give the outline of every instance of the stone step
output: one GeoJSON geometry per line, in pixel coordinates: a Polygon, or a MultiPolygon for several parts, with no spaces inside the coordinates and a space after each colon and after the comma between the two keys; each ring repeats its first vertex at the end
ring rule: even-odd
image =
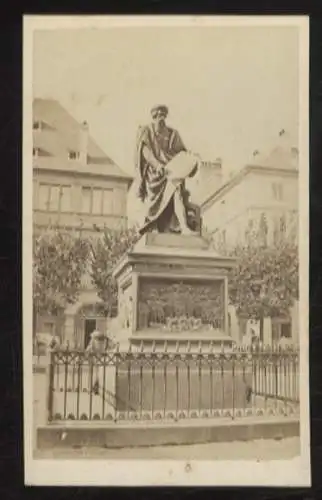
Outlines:
{"type": "Polygon", "coordinates": [[[145,234],[143,238],[145,239],[144,243],[148,246],[152,246],[172,248],[189,248],[194,249],[207,250],[209,246],[208,242],[198,234],[185,235],[181,234],[169,233],[162,233],[153,232],[145,234]]]}

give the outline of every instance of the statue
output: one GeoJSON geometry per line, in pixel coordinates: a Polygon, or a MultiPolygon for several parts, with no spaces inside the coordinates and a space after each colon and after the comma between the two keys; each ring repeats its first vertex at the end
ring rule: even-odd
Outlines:
{"type": "Polygon", "coordinates": [[[177,131],[167,126],[165,121],[168,114],[168,108],[162,104],[154,107],[151,111],[153,120],[151,124],[140,128],[138,134],[136,148],[136,168],[139,178],[139,197],[145,206],[145,219],[143,225],[140,229],[140,235],[151,231],[180,233],[184,234],[193,234],[200,233],[200,211],[198,207],[190,203],[189,199],[190,195],[185,186],[185,179],[192,177],[197,173],[199,159],[187,151],[177,131]]]}

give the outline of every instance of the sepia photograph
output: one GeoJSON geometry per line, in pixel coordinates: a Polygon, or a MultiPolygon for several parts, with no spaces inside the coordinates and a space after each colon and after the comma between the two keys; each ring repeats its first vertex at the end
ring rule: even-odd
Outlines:
{"type": "Polygon", "coordinates": [[[308,18],[301,16],[182,17],[168,16],[51,16],[24,16],[23,97],[23,318],[25,482],[31,485],[209,485],[310,486],[308,266],[309,151],[308,146],[308,18]]]}

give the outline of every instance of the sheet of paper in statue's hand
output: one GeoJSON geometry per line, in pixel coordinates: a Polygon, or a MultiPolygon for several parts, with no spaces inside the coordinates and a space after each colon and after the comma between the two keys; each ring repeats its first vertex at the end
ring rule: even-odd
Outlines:
{"type": "Polygon", "coordinates": [[[166,169],[168,173],[168,177],[171,181],[176,182],[180,182],[189,176],[193,171],[196,167],[199,161],[199,159],[194,153],[182,151],[173,158],[167,165],[166,169]]]}

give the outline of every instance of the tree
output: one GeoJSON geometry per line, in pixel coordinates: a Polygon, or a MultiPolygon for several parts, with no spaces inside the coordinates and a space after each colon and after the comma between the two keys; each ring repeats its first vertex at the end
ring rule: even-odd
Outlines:
{"type": "Polygon", "coordinates": [[[136,227],[126,229],[113,229],[105,228],[102,232],[102,237],[97,239],[91,243],[91,267],[90,272],[92,280],[96,288],[98,295],[104,303],[108,316],[112,316],[117,306],[117,284],[112,275],[114,267],[124,254],[129,251],[138,239],[138,233],[136,227]]]}
{"type": "Polygon", "coordinates": [[[232,270],[229,277],[229,299],[231,304],[235,306],[238,315],[260,321],[260,339],[263,340],[263,325],[265,317],[274,317],[288,314],[289,310],[298,298],[299,290],[298,276],[299,272],[299,259],[295,232],[286,234],[284,216],[279,222],[278,228],[274,233],[274,242],[267,243],[267,221],[264,213],[256,225],[251,220],[246,231],[244,242],[232,248],[220,248],[220,252],[235,258],[237,264],[232,270]]]}
{"type": "Polygon", "coordinates": [[[237,314],[246,316],[260,321],[260,339],[263,340],[263,322],[265,317],[272,317],[287,314],[294,302],[298,297],[298,253],[296,245],[286,242],[282,242],[277,246],[248,246],[235,248],[231,255],[235,257],[237,262],[231,273],[229,283],[229,295],[230,301],[236,308],[237,314]]]}
{"type": "Polygon", "coordinates": [[[80,292],[82,275],[87,271],[89,252],[89,245],[87,239],[83,238],[80,232],[67,232],[62,229],[50,227],[40,235],[34,235],[33,242],[33,292],[34,314],[42,313],[55,315],[69,304],[75,303],[80,292]]]}

